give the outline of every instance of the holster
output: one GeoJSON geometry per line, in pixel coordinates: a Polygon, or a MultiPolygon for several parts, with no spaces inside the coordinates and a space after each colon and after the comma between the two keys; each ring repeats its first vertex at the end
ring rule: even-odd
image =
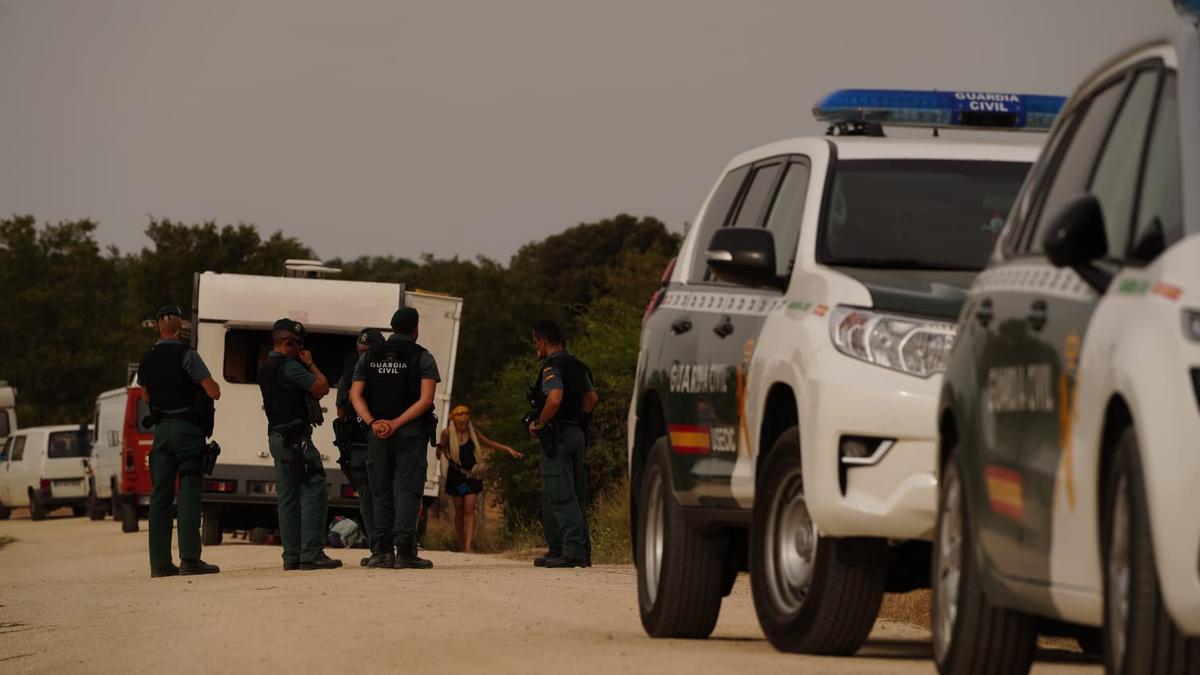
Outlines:
{"type": "Polygon", "coordinates": [[[307,451],[311,446],[311,427],[306,422],[295,420],[286,424],[273,427],[268,431],[272,433],[278,433],[282,437],[284,448],[288,450],[289,458],[281,458],[281,462],[288,465],[301,476],[306,479],[314,475],[325,475],[324,469],[319,461],[314,461],[307,456],[307,451]]]}
{"type": "Polygon", "coordinates": [[[211,441],[205,445],[202,464],[202,475],[207,476],[211,475],[215,468],[218,456],[222,453],[219,444],[215,441],[211,441]]]}

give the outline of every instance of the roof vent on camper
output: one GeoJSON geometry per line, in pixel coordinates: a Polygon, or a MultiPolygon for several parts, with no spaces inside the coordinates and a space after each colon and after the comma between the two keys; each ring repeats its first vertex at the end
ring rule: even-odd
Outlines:
{"type": "Polygon", "coordinates": [[[322,261],[318,260],[290,259],[285,261],[284,266],[284,272],[283,276],[287,277],[310,278],[320,278],[329,275],[341,273],[342,269],[325,266],[322,261]]]}

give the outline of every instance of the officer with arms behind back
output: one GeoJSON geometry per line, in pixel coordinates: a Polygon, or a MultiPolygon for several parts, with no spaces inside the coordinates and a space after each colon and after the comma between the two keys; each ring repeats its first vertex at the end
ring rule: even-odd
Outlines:
{"type": "Polygon", "coordinates": [[[367,566],[426,569],[433,563],[416,555],[416,530],[427,469],[426,446],[433,444],[436,427],[433,405],[435,387],[440,378],[434,357],[417,343],[419,315],[415,308],[405,307],[395,311],[391,323],[394,333],[384,344],[372,346],[358,362],[351,391],[351,400],[360,417],[371,429],[368,445],[368,470],[375,507],[372,553],[367,566]]]}
{"type": "Polygon", "coordinates": [[[341,561],[330,558],[324,553],[327,494],[324,469],[318,452],[311,442],[312,427],[322,422],[318,400],[329,392],[329,384],[313,360],[311,353],[303,348],[305,329],[299,322],[284,318],[274,322],[272,334],[273,348],[259,370],[258,379],[268,423],[269,450],[274,460],[278,516],[283,548],[283,567],[284,571],[340,568],[341,561]]]}
{"type": "Polygon", "coordinates": [[[201,477],[206,438],[212,430],[212,401],[220,398],[220,390],[200,356],[180,340],[182,322],[180,309],[167,305],[158,310],[155,319],[160,338],[141,358],[138,369],[138,379],[151,411],[154,438],[150,459],[152,490],[149,508],[149,554],[152,577],[218,573],[220,568],[200,560],[201,477]],[[177,477],[179,485],[177,505],[178,517],[180,567],[173,565],[171,551],[171,513],[177,477]]]}
{"type": "MultiPolygon", "coordinates": [[[[370,431],[366,424],[359,418],[350,400],[350,391],[353,380],[353,374],[359,359],[370,347],[384,342],[383,334],[377,329],[363,328],[358,337],[355,352],[349,355],[337,385],[336,406],[338,419],[333,423],[340,454],[339,464],[356,492],[365,535],[370,538],[374,533],[373,498],[369,483],[367,465],[367,450],[370,431]]],[[[365,566],[370,558],[364,558],[360,563],[365,566]]]]}
{"type": "Polygon", "coordinates": [[[538,382],[530,391],[536,417],[528,426],[530,433],[539,438],[541,453],[543,528],[548,547],[547,555],[534,560],[535,566],[554,568],[591,566],[590,541],[587,523],[587,482],[584,452],[586,443],[585,427],[599,399],[593,385],[590,371],[584,363],[566,351],[565,337],[558,325],[550,320],[541,320],[533,326],[533,338],[538,357],[542,359],[538,382]]]}

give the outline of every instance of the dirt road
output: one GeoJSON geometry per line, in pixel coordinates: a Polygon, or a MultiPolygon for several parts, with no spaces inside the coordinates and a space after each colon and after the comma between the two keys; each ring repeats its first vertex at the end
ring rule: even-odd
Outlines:
{"type": "MultiPolygon", "coordinates": [[[[231,542],[204,550],[204,558],[223,567],[219,576],[149,579],[145,533],[121,534],[118,523],[59,517],[36,523],[16,516],[0,523],[0,540],[11,536],[17,540],[0,549],[0,672],[211,673],[303,672],[308,673],[533,673],[731,673],[764,672],[815,673],[933,673],[927,632],[915,627],[881,621],[860,654],[853,658],[823,658],[778,654],[765,642],[755,620],[747,582],[743,578],[726,601],[713,637],[704,641],[649,640],[642,631],[637,614],[634,569],[622,565],[581,570],[540,570],[524,560],[440,552],[426,553],[437,565],[433,571],[367,570],[358,566],[361,550],[329,550],[348,564],[344,569],[316,572],[282,572],[278,548],[231,542]]],[[[1034,673],[1100,672],[1099,665],[1073,653],[1043,649],[1034,673]]]]}

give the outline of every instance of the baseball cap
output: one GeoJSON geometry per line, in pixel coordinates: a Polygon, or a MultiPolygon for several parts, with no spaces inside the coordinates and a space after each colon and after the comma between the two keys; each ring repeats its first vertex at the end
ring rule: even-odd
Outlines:
{"type": "Polygon", "coordinates": [[[155,321],[160,320],[167,316],[182,316],[182,314],[178,307],[173,305],[165,305],[159,308],[155,316],[155,321]]]}
{"type": "Polygon", "coordinates": [[[303,340],[306,335],[304,326],[299,322],[286,318],[282,318],[274,322],[273,326],[273,330],[286,330],[298,336],[303,340]]]}
{"type": "Polygon", "coordinates": [[[377,344],[383,343],[385,340],[382,332],[377,329],[369,328],[364,328],[360,332],[357,340],[358,344],[370,346],[377,344]]]}

